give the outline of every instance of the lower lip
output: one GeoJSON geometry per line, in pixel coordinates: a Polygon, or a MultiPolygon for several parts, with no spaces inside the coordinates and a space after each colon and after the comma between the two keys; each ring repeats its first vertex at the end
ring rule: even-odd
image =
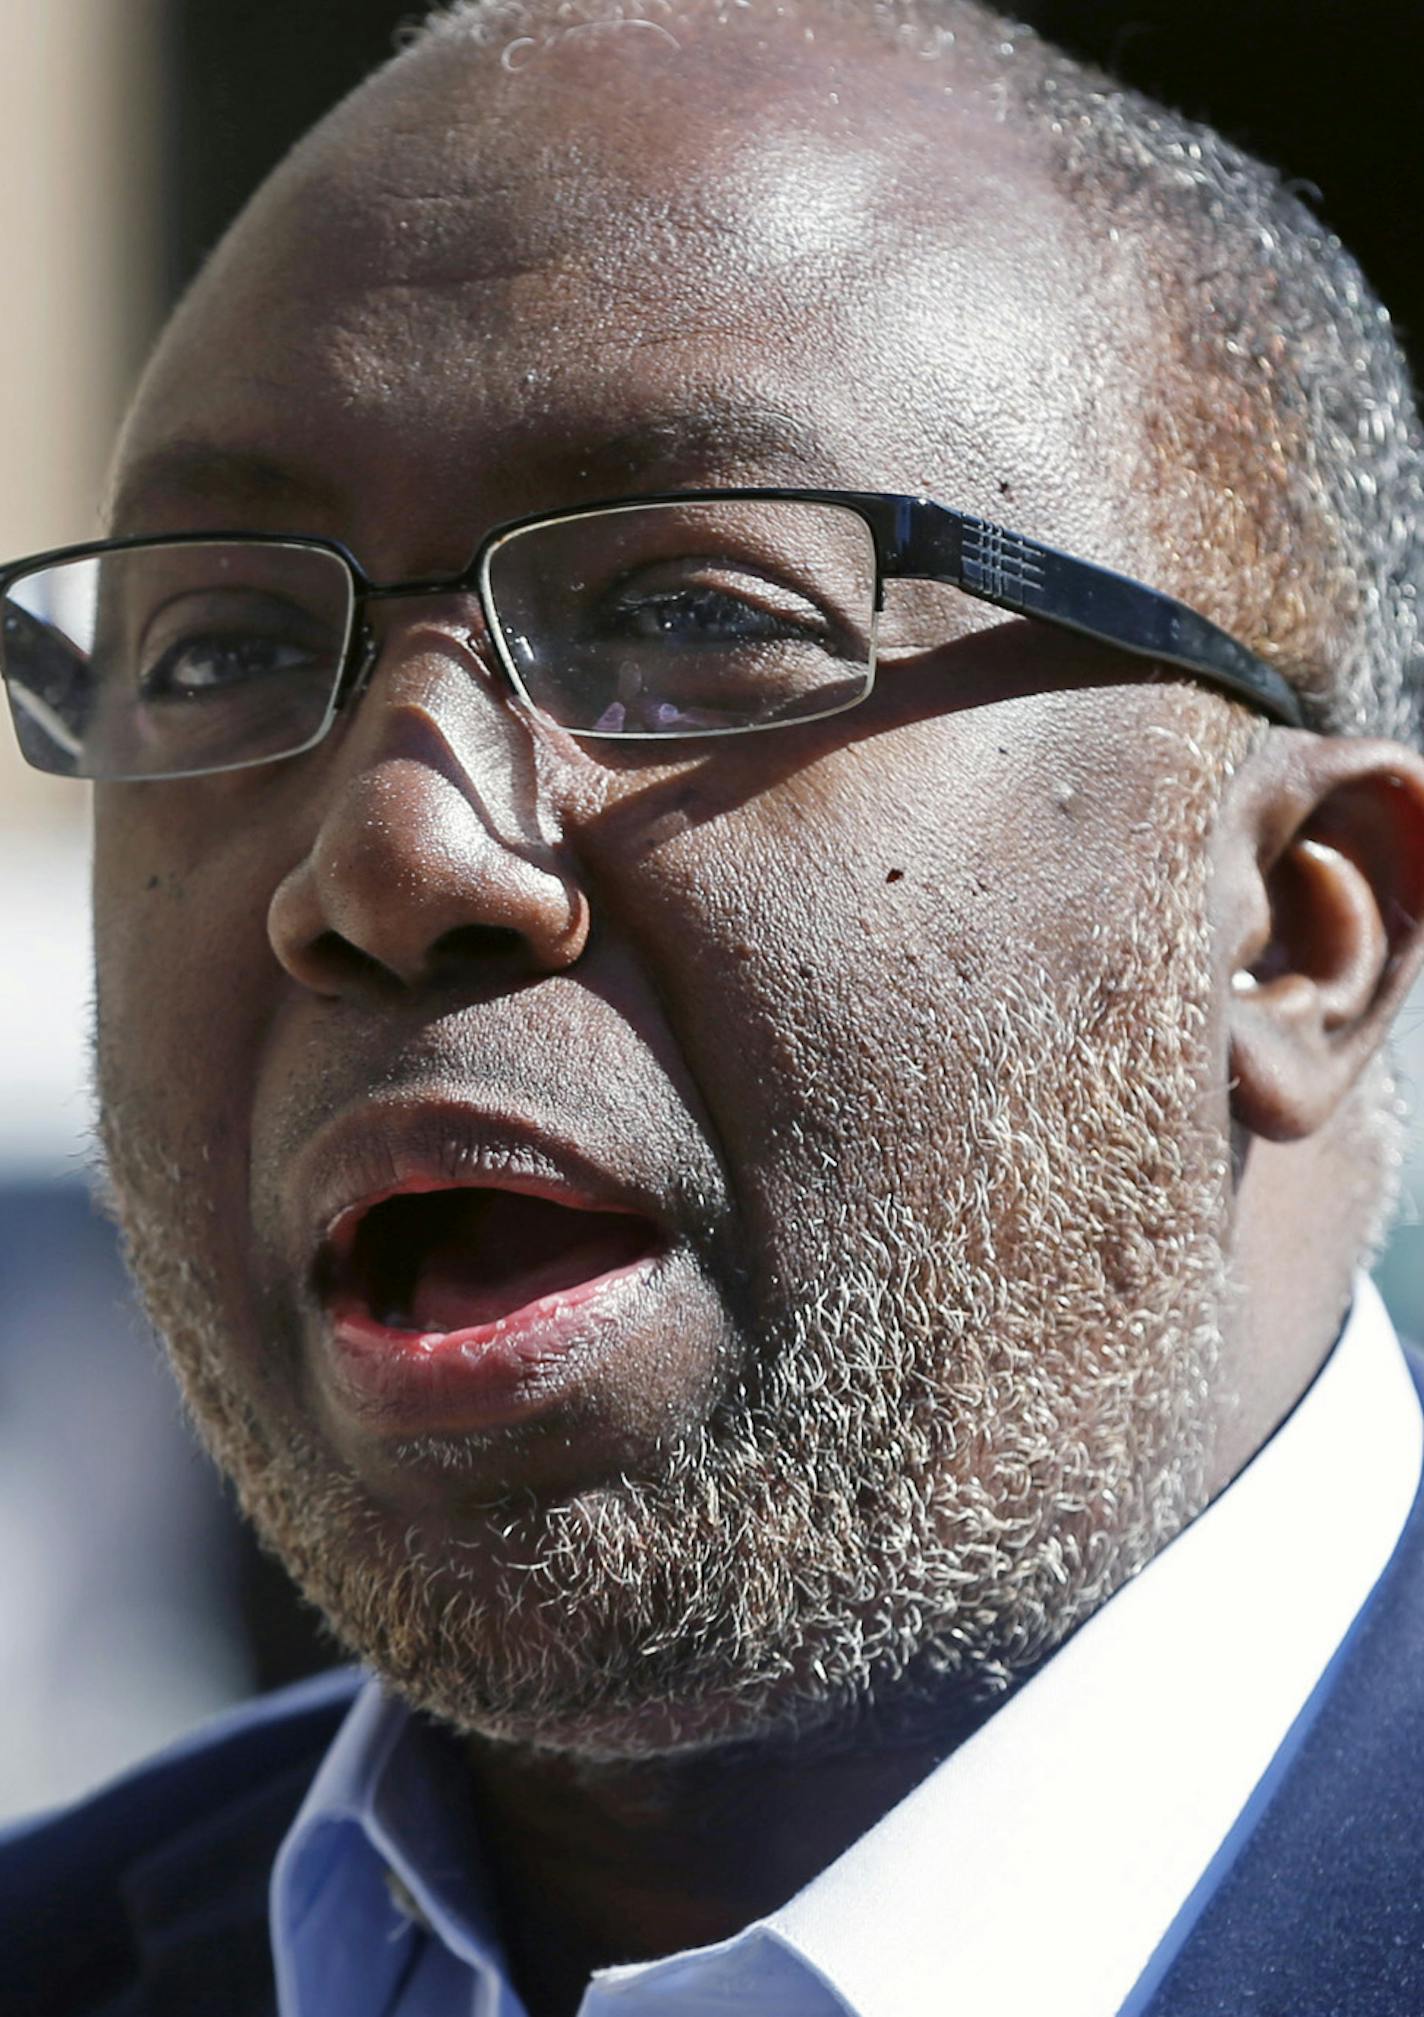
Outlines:
{"type": "Polygon", "coordinates": [[[633,1320],[637,1301],[662,1256],[649,1255],[510,1312],[498,1322],[447,1333],[420,1333],[386,1326],[355,1300],[344,1298],[328,1306],[322,1344],[332,1399],[365,1429],[396,1438],[435,1432],[479,1432],[528,1420],[560,1405],[633,1320]]]}

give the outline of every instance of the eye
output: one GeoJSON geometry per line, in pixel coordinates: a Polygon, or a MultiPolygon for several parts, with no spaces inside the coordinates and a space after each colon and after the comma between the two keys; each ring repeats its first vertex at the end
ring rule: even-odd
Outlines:
{"type": "MultiPolygon", "coordinates": [[[[138,692],[148,701],[194,700],[240,693],[271,679],[325,669],[339,657],[341,644],[329,621],[288,598],[254,590],[228,588],[190,591],[168,597],[144,620],[133,654],[133,676],[138,692]]],[[[116,638],[113,650],[124,649],[116,638]]]]}
{"type": "Polygon", "coordinates": [[[197,636],[169,646],[143,674],[142,687],[147,698],[162,698],[195,696],[311,667],[315,656],[310,649],[287,639],[251,634],[213,634],[197,636]]]}
{"type": "Polygon", "coordinates": [[[603,604],[598,624],[601,632],[634,640],[679,644],[688,648],[741,647],[791,642],[835,649],[834,627],[815,604],[782,582],[719,561],[691,559],[646,569],[620,583],[603,604]]]}

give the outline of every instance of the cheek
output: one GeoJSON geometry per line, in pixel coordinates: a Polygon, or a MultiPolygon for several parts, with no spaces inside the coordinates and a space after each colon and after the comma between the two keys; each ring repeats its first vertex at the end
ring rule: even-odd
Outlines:
{"type": "MultiPolygon", "coordinates": [[[[99,1080],[111,1136],[122,1139],[127,1161],[149,1166],[156,1155],[179,1182],[201,1192],[210,1206],[229,1206],[242,1195],[247,1153],[247,1094],[280,973],[266,939],[265,871],[238,827],[190,812],[184,788],[111,787],[96,800],[94,899],[99,1080]]],[[[236,1227],[242,1215],[224,1208],[219,1221],[236,1227]]]]}
{"type": "Polygon", "coordinates": [[[711,1116],[751,1228],[774,1249],[790,1225],[893,1188],[931,1193],[943,1176],[943,1156],[967,1123],[979,1046],[971,1040],[988,1007],[1029,986],[1059,994],[1113,978],[1114,920],[1131,920],[1153,878],[1154,778],[1101,756],[1083,730],[1103,696],[1056,695],[888,729],[824,754],[770,788],[718,803],[712,776],[682,794],[682,831],[663,831],[619,923],[642,942],[711,1116]]]}

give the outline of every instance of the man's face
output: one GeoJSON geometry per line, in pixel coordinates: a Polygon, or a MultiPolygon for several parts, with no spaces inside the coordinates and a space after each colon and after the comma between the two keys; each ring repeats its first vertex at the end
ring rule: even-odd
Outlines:
{"type": "MultiPolygon", "coordinates": [[[[100,1065],[113,1178],[141,1279],[201,1424],[260,1525],[345,1635],[421,1701],[471,1727],[617,1753],[804,1722],[925,1675],[990,1686],[1043,1650],[1200,1500],[1210,1435],[1201,1396],[1220,1311],[1222,1081],[1202,918],[1222,704],[1182,689],[1131,683],[1091,651],[940,592],[906,588],[883,615],[877,692],[852,715],[761,736],[669,748],[582,743],[521,713],[495,670],[475,605],[452,596],[384,605],[373,684],[323,745],[303,757],[212,779],[105,788],[97,811],[100,1065]]],[[[721,26],[569,37],[526,63],[425,51],[343,110],[258,202],[169,333],[125,438],[118,532],[249,528],[340,537],[378,581],[450,573],[494,520],[609,496],[724,483],[919,489],[1100,559],[1140,568],[1118,472],[1134,460],[1131,275],[1104,272],[985,87],[858,40],[733,19],[721,26]]]]}

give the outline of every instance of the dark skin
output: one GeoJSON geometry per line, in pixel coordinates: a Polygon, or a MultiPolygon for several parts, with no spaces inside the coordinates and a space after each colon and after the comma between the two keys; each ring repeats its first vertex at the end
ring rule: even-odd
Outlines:
{"type": "Polygon", "coordinates": [[[574,2012],[594,1967],[658,1956],[722,1940],[792,1897],[920,1782],[968,1733],[968,1720],[938,1730],[934,1743],[865,1748],[818,1761],[791,1750],[778,1754],[757,1746],[744,1757],[719,1755],[671,1769],[661,1764],[593,1773],[560,1760],[524,1758],[516,1770],[498,1750],[477,1743],[471,1747],[482,1841],[491,1849],[503,1935],[514,1975],[532,2012],[574,2012]]]}
{"type": "MultiPolygon", "coordinates": [[[[312,1060],[349,1059],[352,1081],[400,1075],[448,1027],[447,1077],[466,1054],[439,948],[474,928],[482,951],[453,992],[480,1005],[483,1077],[559,1102],[569,1041],[593,1045],[644,1130],[650,1172],[692,1167],[733,1191],[752,1234],[773,1248],[809,1178],[788,1147],[794,1093],[866,1042],[892,1047],[902,1005],[885,972],[909,951],[936,988],[1003,986],[1021,966],[1083,971],[1099,909],[1129,904],[1156,743],[1202,702],[1092,652],[957,609],[961,705],[945,707],[943,598],[909,596],[882,639],[900,673],[846,721],[704,757],[592,759],[567,737],[535,739],[490,683],[473,682],[459,615],[434,602],[386,612],[380,672],[356,716],[312,757],[228,779],[101,791],[96,886],[103,1021],[129,1097],[185,1167],[204,1167],[219,1231],[205,1257],[230,1316],[233,1362],[262,1410],[304,1424],[391,1512],[433,1537],[478,1530],[438,1477],[408,1471],[305,1372],[262,1353],[252,1282],[287,1262],[301,1116],[325,1091],[312,1060]],[[208,1077],[175,1084],[164,1063],[194,1025],[212,1031],[208,1077]],[[253,1241],[247,1199],[254,1166],[277,1219],[253,1241]],[[1063,838],[1063,795],[1088,811],[1063,838]]],[[[263,199],[182,314],[147,382],[122,446],[119,532],[235,525],[334,533],[382,580],[455,568],[491,518],[625,491],[749,481],[921,488],[1152,578],[1122,506],[1137,380],[1150,363],[1126,273],[1093,261],[1098,296],[1085,300],[1074,263],[1076,222],[966,70],[947,114],[942,79],[826,23],[813,45],[734,23],[582,40],[511,74],[492,56],[408,62],[345,109],[263,199]],[[734,428],[727,395],[757,406],[734,428]]],[[[1244,1152],[1230,1241],[1245,1293],[1226,1347],[1213,1487],[1224,1485],[1290,1406],[1328,1349],[1345,1296],[1353,1233],[1326,1204],[1339,1173],[1338,1113],[1418,969],[1424,886],[1424,764],[1402,748],[1274,730],[1237,777],[1215,834],[1212,888],[1217,1072],[1202,1098],[1244,1152]]],[[[722,1938],[794,1893],[921,1779],[964,1732],[951,1713],[933,1740],[591,1769],[480,1741],[470,1752],[518,1984],[534,2017],[566,2017],[594,1967],[722,1938]]],[[[571,1489],[649,1460],[668,1424],[697,1421],[721,1375],[730,1323],[713,1284],[689,1275],[662,1330],[631,1340],[550,1432],[496,1448],[489,1484],[571,1489]]]]}

